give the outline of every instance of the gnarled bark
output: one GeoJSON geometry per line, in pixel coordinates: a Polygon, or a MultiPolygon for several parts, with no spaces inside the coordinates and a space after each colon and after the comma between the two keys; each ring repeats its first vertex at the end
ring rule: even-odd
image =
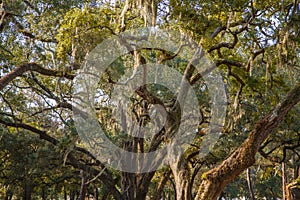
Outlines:
{"type": "Polygon", "coordinates": [[[284,100],[275,107],[275,109],[270,112],[264,117],[258,121],[246,140],[242,144],[230,157],[225,160],[218,166],[202,175],[203,180],[200,186],[197,194],[196,199],[201,200],[216,200],[226,185],[231,182],[243,171],[255,163],[255,155],[259,148],[262,143],[267,137],[282,121],[289,110],[300,101],[300,83],[298,83],[289,93],[284,100]]]}
{"type": "Polygon", "coordinates": [[[191,192],[190,177],[190,172],[185,159],[181,156],[180,157],[175,163],[170,165],[174,177],[176,190],[176,199],[179,200],[191,200],[192,198],[191,192]]]}

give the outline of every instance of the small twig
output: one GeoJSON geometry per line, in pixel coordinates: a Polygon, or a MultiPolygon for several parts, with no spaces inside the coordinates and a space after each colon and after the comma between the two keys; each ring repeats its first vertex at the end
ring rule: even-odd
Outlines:
{"type": "Polygon", "coordinates": [[[94,177],[94,178],[90,180],[85,183],[86,185],[94,181],[103,174],[107,167],[105,165],[104,168],[101,170],[99,174],[94,177]]]}

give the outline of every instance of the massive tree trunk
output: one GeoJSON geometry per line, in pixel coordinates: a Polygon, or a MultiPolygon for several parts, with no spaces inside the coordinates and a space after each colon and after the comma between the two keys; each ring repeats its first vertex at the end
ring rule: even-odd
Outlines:
{"type": "Polygon", "coordinates": [[[268,113],[268,114],[258,121],[246,140],[242,144],[239,148],[232,153],[230,157],[225,160],[218,166],[202,175],[203,180],[200,186],[197,194],[196,199],[201,200],[216,200],[226,185],[231,182],[242,172],[249,167],[255,163],[255,156],[261,144],[280,123],[282,121],[289,110],[300,101],[300,83],[298,83],[289,93],[284,100],[275,107],[275,109],[268,113]]]}

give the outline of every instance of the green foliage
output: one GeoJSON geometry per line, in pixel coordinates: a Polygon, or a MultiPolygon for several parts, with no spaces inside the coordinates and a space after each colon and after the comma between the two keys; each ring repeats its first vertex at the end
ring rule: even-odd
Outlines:
{"type": "Polygon", "coordinates": [[[117,15],[112,11],[104,8],[100,10],[87,7],[82,8],[84,9],[76,8],[72,9],[66,13],[62,22],[58,30],[57,39],[58,43],[57,50],[58,57],[65,59],[67,55],[71,55],[72,51],[77,53],[75,59],[83,60],[87,53],[91,50],[98,44],[105,39],[112,35],[115,30],[113,18],[117,15]]]}
{"type": "MultiPolygon", "coordinates": [[[[192,172],[200,165],[199,173],[195,177],[193,192],[197,191],[201,180],[207,180],[207,171],[221,163],[246,139],[254,128],[257,121],[275,107],[300,78],[299,43],[299,5],[294,5],[295,1],[256,0],[252,1],[223,0],[218,2],[182,0],[156,1],[156,28],[165,28],[188,34],[205,49],[223,76],[228,96],[228,112],[222,136],[205,159],[189,155],[197,155],[210,123],[211,115],[211,100],[208,94],[215,90],[207,88],[205,81],[201,77],[193,87],[198,99],[199,109],[203,115],[203,120],[196,131],[198,132],[190,148],[183,154],[187,160],[188,170],[192,172]]],[[[79,169],[84,167],[88,174],[88,181],[95,177],[91,169],[101,172],[103,166],[84,149],[74,124],[70,107],[72,100],[72,81],[62,77],[54,77],[29,71],[12,80],[0,93],[0,118],[3,125],[0,126],[0,198],[4,199],[5,192],[12,192],[16,198],[21,198],[25,183],[30,182],[33,187],[33,199],[39,198],[42,192],[61,200],[64,190],[69,194],[80,190],[81,179],[79,169]],[[38,130],[59,142],[55,145],[51,144],[40,137],[38,130]],[[24,124],[38,131],[30,131],[16,125],[24,124]],[[76,165],[69,162],[68,155],[73,155],[76,165]]],[[[2,10],[9,13],[0,26],[0,77],[7,75],[23,63],[36,62],[46,69],[66,71],[76,74],[76,70],[69,67],[70,63],[82,64],[88,53],[104,40],[123,31],[143,27],[155,11],[149,8],[150,4],[142,5],[148,1],[122,1],[70,0],[66,1],[52,0],[35,1],[5,0],[0,14],[2,19],[2,10]]],[[[137,94],[125,94],[130,106],[111,100],[114,83],[120,81],[127,72],[132,71],[136,61],[142,57],[146,63],[155,63],[167,53],[156,49],[144,49],[137,52],[138,56],[131,54],[123,55],[112,63],[101,77],[98,87],[96,106],[99,122],[108,138],[120,147],[135,139],[122,130],[121,123],[115,117],[114,108],[124,108],[124,112],[131,113],[127,124],[140,123],[146,127],[151,123],[149,112],[153,106],[137,94]]],[[[252,178],[256,199],[281,197],[281,175],[280,164],[268,161],[271,158],[286,162],[289,174],[300,166],[299,145],[300,119],[299,104],[288,113],[283,122],[268,138],[262,149],[269,157],[263,158],[257,155],[257,163],[252,167],[254,171],[252,178]]],[[[99,177],[87,186],[89,192],[96,188],[102,198],[112,199],[112,186],[106,182],[111,176],[116,190],[123,192],[124,174],[112,169],[106,169],[104,173],[106,180],[101,182],[99,177]]],[[[223,195],[225,199],[248,197],[246,174],[241,174],[236,180],[225,188],[223,195]]],[[[177,94],[158,84],[147,84],[147,90],[170,108],[174,104],[177,94]]],[[[155,173],[150,184],[147,198],[153,198],[167,168],[155,173]]],[[[189,62],[176,57],[162,63],[183,74],[189,62]]],[[[175,178],[173,173],[169,178],[163,190],[163,197],[175,198],[174,182],[175,178]]],[[[143,142],[144,151],[148,150],[153,138],[147,137],[143,142]]],[[[171,84],[177,81],[171,75],[163,77],[171,84]]],[[[165,145],[168,141],[163,140],[159,146],[165,145]]],[[[289,175],[288,182],[294,180],[289,175]]],[[[137,180],[143,175],[138,174],[137,180]]],[[[197,75],[195,70],[192,77],[197,75]]]]}

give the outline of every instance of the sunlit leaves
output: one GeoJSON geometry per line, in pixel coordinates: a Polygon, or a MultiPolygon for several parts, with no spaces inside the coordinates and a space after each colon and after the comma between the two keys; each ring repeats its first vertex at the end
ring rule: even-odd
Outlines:
{"type": "Polygon", "coordinates": [[[96,10],[85,7],[84,9],[75,8],[66,13],[59,29],[57,37],[58,43],[57,51],[59,59],[60,58],[66,59],[67,55],[72,56],[76,59],[82,60],[87,53],[103,40],[113,34],[114,30],[113,18],[117,15],[110,10],[104,9],[100,10],[96,10]]]}

